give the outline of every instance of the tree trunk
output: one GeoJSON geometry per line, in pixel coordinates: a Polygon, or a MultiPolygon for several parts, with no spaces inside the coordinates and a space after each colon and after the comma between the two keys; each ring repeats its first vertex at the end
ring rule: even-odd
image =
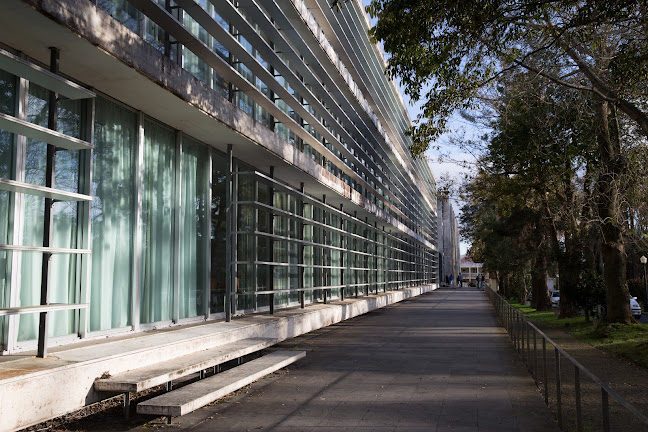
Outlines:
{"type": "Polygon", "coordinates": [[[522,289],[520,293],[520,298],[519,300],[521,305],[525,305],[529,294],[529,291],[527,286],[525,274],[521,272],[520,276],[521,280],[522,289]]]}
{"type": "Polygon", "coordinates": [[[605,321],[609,323],[632,323],[632,318],[629,303],[630,296],[626,276],[626,269],[627,259],[623,234],[623,225],[619,222],[620,178],[626,171],[625,162],[621,153],[615,110],[611,110],[607,102],[599,99],[596,108],[596,132],[600,155],[601,173],[598,184],[599,188],[598,212],[601,223],[602,237],[602,248],[604,263],[604,275],[607,303],[607,314],[605,321]],[[613,120],[610,128],[610,120],[613,120]]]}
{"type": "Polygon", "coordinates": [[[579,282],[579,269],[574,258],[574,246],[571,240],[566,240],[565,251],[560,254],[557,258],[560,277],[560,299],[559,310],[560,308],[559,318],[569,318],[577,315],[578,311],[578,305],[576,299],[576,289],[579,282]]]}
{"type": "Polygon", "coordinates": [[[500,294],[503,298],[507,299],[509,298],[508,291],[508,274],[503,272],[499,272],[500,286],[500,294]]]}
{"type": "Polygon", "coordinates": [[[551,301],[548,293],[546,267],[547,262],[545,253],[538,253],[536,257],[534,265],[531,272],[531,280],[533,300],[532,301],[532,307],[538,310],[551,310],[551,301]]]}

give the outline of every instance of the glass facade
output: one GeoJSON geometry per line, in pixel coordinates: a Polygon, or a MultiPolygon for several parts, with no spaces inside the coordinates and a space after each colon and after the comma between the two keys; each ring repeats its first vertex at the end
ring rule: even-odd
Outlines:
{"type": "MultiPolygon", "coordinates": [[[[0,186],[0,260],[0,309],[40,305],[42,259],[50,259],[50,303],[84,306],[49,313],[49,336],[67,338],[225,317],[228,304],[234,315],[359,296],[436,282],[436,226],[434,184],[429,168],[403,156],[408,139],[382,126],[395,119],[377,115],[343,64],[302,2],[292,1],[311,31],[321,35],[314,41],[332,62],[327,68],[306,66],[312,54],[299,39],[290,44],[265,12],[239,9],[233,2],[198,2],[209,18],[173,5],[168,11],[189,34],[180,45],[176,37],[125,0],[101,0],[96,5],[148,43],[186,73],[187,79],[238,116],[252,122],[256,139],[272,141],[272,146],[289,148],[292,160],[279,155],[279,163],[298,167],[309,185],[330,186],[326,193],[345,204],[333,206],[323,196],[311,196],[300,180],[285,181],[251,155],[225,154],[217,133],[226,126],[214,121],[211,139],[198,140],[191,121],[167,124],[111,98],[110,94],[79,100],[60,98],[56,112],[58,133],[92,142],[92,150],[57,149],[53,188],[69,194],[87,194],[92,200],[58,199],[54,205],[52,246],[59,251],[50,256],[43,248],[45,203],[44,193],[21,192],[0,186]],[[331,73],[342,74],[344,81],[332,81],[331,73]]],[[[47,143],[0,130],[0,179],[18,181],[33,187],[46,186],[47,143]]],[[[0,70],[0,112],[47,128],[50,90],[32,83],[0,70]]],[[[33,347],[38,334],[38,313],[26,313],[16,317],[0,316],[0,342],[5,352],[33,347]]],[[[275,17],[287,27],[287,16],[275,17]]]]}

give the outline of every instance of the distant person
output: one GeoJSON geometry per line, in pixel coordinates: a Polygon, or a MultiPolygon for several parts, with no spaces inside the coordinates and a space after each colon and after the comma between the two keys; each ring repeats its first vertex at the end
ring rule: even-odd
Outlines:
{"type": "Polygon", "coordinates": [[[454,281],[454,277],[452,273],[449,277],[450,286],[452,286],[454,281]]]}
{"type": "Polygon", "coordinates": [[[459,273],[457,279],[459,287],[462,287],[463,285],[463,278],[461,273],[459,273]]]}
{"type": "Polygon", "coordinates": [[[445,285],[448,286],[449,284],[449,279],[448,275],[445,275],[445,285]]]}

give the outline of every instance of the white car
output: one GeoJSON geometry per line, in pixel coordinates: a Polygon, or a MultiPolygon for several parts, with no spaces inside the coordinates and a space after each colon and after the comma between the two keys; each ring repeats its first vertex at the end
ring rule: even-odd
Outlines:
{"type": "Polygon", "coordinates": [[[637,297],[631,297],[630,299],[630,303],[631,311],[633,318],[637,320],[641,319],[641,317],[642,313],[641,308],[637,301],[637,297]]]}
{"type": "Polygon", "coordinates": [[[551,300],[552,307],[558,307],[560,298],[560,291],[558,290],[554,290],[551,294],[550,300],[551,300]]]}

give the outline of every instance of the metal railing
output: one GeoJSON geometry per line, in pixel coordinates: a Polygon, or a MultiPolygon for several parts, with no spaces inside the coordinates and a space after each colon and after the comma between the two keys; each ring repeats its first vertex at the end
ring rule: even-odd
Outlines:
{"type": "Polygon", "coordinates": [[[503,327],[507,330],[515,348],[526,365],[536,384],[543,394],[545,402],[555,414],[560,430],[578,432],[594,430],[610,431],[648,430],[648,417],[623,398],[581,364],[533,324],[521,313],[490,288],[486,287],[485,292],[488,296],[503,327]],[[561,367],[561,359],[569,360],[567,367],[561,367]],[[547,350],[553,348],[553,355],[547,350]]]}

